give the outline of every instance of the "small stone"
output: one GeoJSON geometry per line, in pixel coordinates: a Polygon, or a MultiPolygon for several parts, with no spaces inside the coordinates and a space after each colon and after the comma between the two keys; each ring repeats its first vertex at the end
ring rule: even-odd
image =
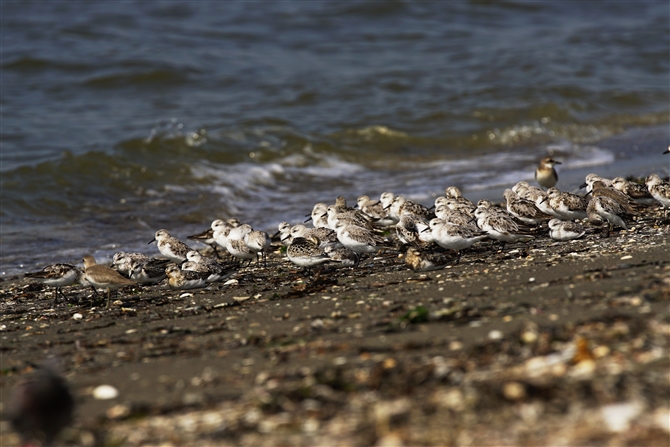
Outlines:
{"type": "Polygon", "coordinates": [[[601,408],[601,415],[609,430],[613,432],[623,432],[628,430],[631,421],[641,413],[643,409],[642,405],[638,402],[627,402],[625,403],[608,405],[601,408]]]}
{"type": "Polygon", "coordinates": [[[499,340],[503,338],[503,334],[501,331],[497,330],[493,330],[488,333],[488,338],[491,340],[499,340]]]}
{"type": "Polygon", "coordinates": [[[83,317],[83,315],[79,313],[76,313],[71,317],[75,320],[81,320],[83,317]]]}
{"type": "Polygon", "coordinates": [[[126,405],[119,404],[112,407],[107,410],[105,414],[106,414],[107,418],[115,420],[124,418],[131,414],[130,407],[126,405]]]}
{"type": "Polygon", "coordinates": [[[118,390],[114,387],[110,385],[100,385],[93,390],[92,395],[94,399],[99,400],[107,400],[116,398],[119,394],[118,390]]]}
{"type": "Polygon", "coordinates": [[[519,400],[525,398],[526,394],[525,387],[521,384],[517,382],[506,382],[503,387],[503,395],[509,400],[519,400]]]}

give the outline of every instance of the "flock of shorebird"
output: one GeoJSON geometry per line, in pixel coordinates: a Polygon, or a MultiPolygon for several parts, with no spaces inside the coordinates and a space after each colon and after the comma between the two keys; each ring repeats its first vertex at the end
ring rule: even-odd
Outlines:
{"type": "Polygon", "coordinates": [[[98,264],[92,256],[85,256],[83,271],[71,264],[51,264],[39,272],[24,275],[56,288],[55,301],[63,295],[61,287],[78,283],[98,289],[107,289],[107,307],[113,290],[135,284],[156,284],[166,279],[169,286],[178,289],[200,288],[228,278],[240,269],[240,265],[256,260],[266,262],[267,254],[278,247],[272,240],[277,237],[288,260],[297,266],[307,268],[323,264],[345,267],[357,267],[362,257],[383,250],[397,250],[405,253],[405,262],[410,268],[421,271],[441,268],[450,263],[459,263],[461,252],[476,243],[488,239],[498,241],[503,246],[507,242],[525,241],[548,234],[551,239],[563,241],[579,238],[605,223],[607,237],[611,227],[627,229],[630,222],[644,215],[646,209],[655,203],[670,209],[670,184],[655,174],[648,176],[644,185],[618,177],[611,180],[590,173],[585,180],[586,195],[581,195],[558,190],[555,186],[558,179],[554,166],[561,163],[546,157],[540,162],[535,175],[537,181],[545,190],[522,181],[504,191],[504,203],[500,206],[488,200],[481,200],[476,204],[465,198],[457,187],[449,186],[430,208],[390,192],[384,192],[377,201],[365,195],[358,197],[356,208],[348,207],[343,197],[338,197],[335,204],[316,203],[306,222],[312,220],[312,227],[281,222],[274,237],[234,218],[214,220],[207,230],[188,238],[210,245],[214,250],[216,258],[203,255],[163,229],[157,231],[153,240],[162,256],[158,259],[139,253],[115,253],[111,267],[98,264]],[[226,251],[235,262],[223,261],[219,250],[226,251]]]}
{"type": "MultiPolygon", "coordinates": [[[[442,250],[460,251],[488,238],[503,243],[528,239],[545,233],[548,226],[550,238],[561,241],[579,238],[590,229],[579,221],[586,219],[592,225],[603,225],[618,227],[626,229],[630,220],[640,216],[651,203],[670,208],[670,184],[653,174],[648,177],[644,186],[618,177],[610,181],[591,173],[586,178],[587,195],[581,196],[555,189],[557,178],[553,159],[544,159],[537,171],[536,180],[548,191],[520,182],[504,193],[505,203],[502,208],[485,199],[475,204],[464,198],[456,187],[451,187],[429,208],[386,191],[377,201],[366,196],[359,196],[356,209],[347,207],[344,198],[339,197],[334,205],[316,204],[310,216],[314,226],[280,224],[277,232],[288,259],[297,266],[309,267],[325,263],[356,267],[362,255],[388,248],[398,248],[398,242],[406,247],[405,260],[410,267],[417,270],[437,269],[452,261],[442,250]],[[398,241],[391,239],[389,229],[394,229],[398,241]]],[[[56,301],[61,287],[79,282],[97,288],[108,288],[108,306],[111,290],[139,283],[157,283],[168,277],[169,285],[176,288],[193,288],[226,278],[238,270],[239,266],[204,256],[172,236],[165,230],[158,230],[154,239],[163,258],[153,258],[137,253],[116,253],[112,268],[97,264],[93,256],[84,256],[84,271],[70,264],[53,264],[38,272],[25,275],[56,288],[56,301]]],[[[50,446],[61,429],[72,420],[74,401],[64,381],[52,367],[45,365],[15,387],[8,408],[9,418],[25,446],[34,441],[50,446]]],[[[219,259],[218,249],[223,248],[233,257],[250,263],[259,256],[263,259],[272,246],[270,236],[234,219],[214,221],[208,230],[191,238],[211,245],[219,259]]]]}

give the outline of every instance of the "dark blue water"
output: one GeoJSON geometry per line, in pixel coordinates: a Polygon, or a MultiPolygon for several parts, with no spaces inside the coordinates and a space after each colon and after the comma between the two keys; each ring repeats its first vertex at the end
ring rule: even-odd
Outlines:
{"type": "Polygon", "coordinates": [[[660,155],[670,142],[670,9],[667,2],[251,2],[62,2],[1,2],[1,229],[2,271],[10,275],[52,262],[76,262],[88,252],[104,260],[117,250],[156,250],[145,245],[157,228],[166,228],[180,237],[205,228],[214,218],[236,216],[263,230],[281,221],[297,221],[318,201],[330,202],[340,193],[353,202],[359,194],[377,195],[388,189],[426,202],[453,183],[473,197],[492,193],[523,178],[530,179],[537,160],[550,153],[563,162],[559,187],[573,190],[588,171],[619,174],[667,173],[670,161],[660,155]]]}

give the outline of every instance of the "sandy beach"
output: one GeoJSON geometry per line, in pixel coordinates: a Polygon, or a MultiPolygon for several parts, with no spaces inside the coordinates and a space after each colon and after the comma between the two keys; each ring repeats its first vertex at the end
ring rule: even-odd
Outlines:
{"type": "MultiPolygon", "coordinates": [[[[509,245],[504,251],[486,242],[467,250],[459,264],[421,274],[407,268],[402,257],[392,253],[365,260],[358,268],[330,269],[309,273],[296,268],[277,252],[266,267],[242,268],[235,277],[237,284],[213,284],[207,289],[181,291],[158,287],[130,287],[119,291],[109,310],[82,287],[66,290],[70,303],[52,308],[53,291],[19,277],[0,282],[0,333],[2,337],[2,400],[4,413],[9,389],[37,363],[50,356],[58,356],[77,403],[76,422],[61,435],[61,445],[108,446],[251,446],[584,445],[666,445],[670,435],[669,382],[670,300],[670,224],[659,217],[603,238],[597,233],[573,242],[554,242],[547,238],[509,245]],[[94,399],[94,389],[101,385],[113,385],[119,396],[106,400],[94,399]]],[[[19,443],[8,422],[2,421],[0,444],[8,447],[19,443]]]]}

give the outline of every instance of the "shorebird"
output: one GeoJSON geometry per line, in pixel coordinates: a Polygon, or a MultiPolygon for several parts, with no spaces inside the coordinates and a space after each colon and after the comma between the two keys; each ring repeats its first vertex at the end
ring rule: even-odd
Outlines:
{"type": "Polygon", "coordinates": [[[670,182],[662,181],[660,177],[656,174],[650,174],[646,179],[646,184],[649,191],[653,198],[657,200],[665,208],[670,208],[670,182]]]}
{"type": "Polygon", "coordinates": [[[265,231],[254,230],[244,236],[244,243],[248,246],[250,250],[256,254],[256,256],[260,255],[264,263],[264,266],[267,266],[267,252],[270,251],[272,243],[270,236],[265,231]]]}
{"type": "Polygon", "coordinates": [[[109,308],[111,296],[111,291],[130,285],[136,285],[135,281],[124,277],[117,271],[109,267],[103,265],[97,264],[93,256],[87,255],[83,257],[84,269],[83,278],[92,286],[94,290],[97,288],[105,288],[108,292],[106,308],[109,308]]]}
{"type": "Polygon", "coordinates": [[[146,261],[150,259],[147,255],[140,253],[136,253],[118,252],[113,255],[112,259],[112,263],[111,267],[126,277],[130,277],[132,269],[132,261],[146,261]]]}
{"type": "Polygon", "coordinates": [[[214,231],[223,226],[227,223],[220,219],[217,219],[211,222],[210,228],[209,228],[195,235],[187,236],[187,239],[194,240],[210,246],[214,251],[217,258],[220,257],[218,250],[218,245],[214,236],[214,231]]]}
{"type": "Polygon", "coordinates": [[[550,214],[554,215],[561,220],[566,220],[583,219],[587,217],[586,209],[588,204],[588,200],[581,196],[567,192],[560,192],[557,188],[553,187],[547,190],[548,199],[543,202],[548,205],[552,212],[550,214]]]}
{"type": "Polygon", "coordinates": [[[172,262],[168,260],[152,258],[149,258],[145,260],[132,260],[130,264],[130,269],[129,278],[143,284],[154,284],[159,282],[166,278],[165,270],[167,265],[172,262]]]}
{"type": "Polygon", "coordinates": [[[562,163],[557,161],[550,157],[546,157],[541,160],[538,166],[535,171],[535,178],[539,185],[545,188],[549,188],[555,186],[558,180],[558,176],[554,166],[562,163]]]}
{"type": "Polygon", "coordinates": [[[237,270],[236,268],[220,264],[215,260],[211,258],[203,256],[198,252],[194,250],[187,253],[187,260],[181,267],[181,271],[190,271],[200,273],[207,283],[213,282],[228,278],[230,276],[237,270]]]}
{"type": "Polygon", "coordinates": [[[435,243],[444,248],[456,251],[458,252],[456,264],[460,261],[461,254],[461,250],[471,247],[475,243],[485,239],[488,237],[487,233],[479,230],[474,232],[465,227],[446,222],[438,218],[434,218],[429,223],[429,228],[432,234],[435,243]]]}
{"type": "MultiPolygon", "coordinates": [[[[385,228],[394,225],[397,221],[390,217],[388,211],[384,208],[384,204],[379,200],[373,200],[367,195],[358,196],[357,203],[357,207],[367,216],[372,220],[374,226],[385,228]]],[[[389,195],[393,193],[385,193],[389,195]]]]}
{"type": "Polygon", "coordinates": [[[165,270],[168,277],[168,283],[170,287],[177,289],[191,289],[204,287],[208,284],[206,279],[209,275],[205,273],[185,270],[181,270],[178,266],[172,265],[165,270]]]}
{"type": "Polygon", "coordinates": [[[16,385],[12,392],[9,402],[8,409],[9,419],[14,429],[20,436],[22,446],[33,446],[39,444],[45,446],[51,446],[62,429],[72,422],[75,402],[63,378],[58,375],[50,366],[43,365],[16,385]]]}
{"type": "Polygon", "coordinates": [[[538,225],[549,220],[553,217],[543,212],[531,201],[520,197],[511,189],[506,189],[504,192],[504,198],[506,199],[507,211],[518,219],[527,224],[534,225],[538,225]]]}
{"type": "Polygon", "coordinates": [[[414,247],[409,247],[405,255],[405,261],[406,265],[415,271],[427,271],[441,269],[451,263],[451,258],[443,253],[435,252],[421,251],[414,247]]]}
{"type": "Polygon", "coordinates": [[[427,221],[423,217],[411,214],[403,214],[396,226],[396,235],[402,244],[422,244],[417,225],[420,224],[424,224],[424,229],[427,225],[427,221]]]}
{"type": "Polygon", "coordinates": [[[163,229],[156,231],[155,236],[149,243],[150,244],[156,241],[158,249],[162,255],[176,263],[180,264],[186,260],[186,253],[192,250],[192,248],[171,235],[167,230],[163,229]]]}
{"type": "Polygon", "coordinates": [[[490,238],[500,241],[503,245],[508,242],[513,242],[521,240],[528,240],[533,238],[532,233],[528,230],[519,226],[508,212],[492,205],[490,201],[480,200],[475,214],[477,221],[478,227],[487,233],[490,238]]]}
{"type": "Polygon", "coordinates": [[[612,187],[622,192],[635,201],[640,203],[649,204],[653,203],[654,199],[646,186],[632,181],[627,180],[622,177],[615,177],[612,181],[612,187]]]}
{"type": "Polygon", "coordinates": [[[324,249],[320,247],[320,241],[315,237],[309,236],[307,237],[295,237],[292,242],[288,247],[286,253],[289,260],[294,264],[301,267],[308,268],[331,261],[331,259],[324,249]]]}
{"type": "Polygon", "coordinates": [[[320,246],[324,247],[327,245],[334,245],[341,246],[341,245],[337,238],[337,234],[334,230],[325,227],[315,228],[309,228],[302,224],[298,224],[290,228],[290,238],[303,237],[316,237],[320,242],[320,246]]]}
{"type": "Polygon", "coordinates": [[[587,215],[590,222],[597,225],[607,222],[606,233],[606,237],[609,237],[610,231],[610,226],[616,226],[628,230],[626,219],[632,219],[630,212],[619,202],[607,196],[594,196],[589,202],[587,209],[587,215]]]}
{"type": "Polygon", "coordinates": [[[327,216],[328,205],[320,202],[314,205],[311,213],[305,223],[311,220],[315,228],[319,228],[324,227],[329,228],[327,216]]]}
{"type": "Polygon", "coordinates": [[[58,294],[60,293],[64,300],[67,300],[61,289],[62,287],[69,286],[80,281],[82,274],[81,270],[74,265],[63,263],[54,264],[48,265],[38,272],[28,273],[24,275],[25,277],[37,280],[48,286],[56,287],[56,294],[54,300],[54,304],[58,302],[58,294]]]}
{"type": "Polygon", "coordinates": [[[401,216],[405,214],[410,214],[421,217],[427,220],[435,217],[434,213],[426,207],[418,203],[407,199],[403,196],[396,196],[389,208],[389,215],[394,219],[400,220],[401,216]]]}
{"type": "Polygon", "coordinates": [[[328,255],[331,260],[335,262],[337,266],[344,267],[352,267],[358,264],[360,259],[359,255],[346,247],[340,246],[331,245],[323,246],[323,251],[328,255]]]}
{"type": "Polygon", "coordinates": [[[580,238],[582,236],[586,233],[585,227],[578,223],[570,221],[565,221],[556,218],[549,220],[548,225],[550,230],[549,234],[552,239],[559,241],[566,241],[580,238]]]}
{"type": "MultiPolygon", "coordinates": [[[[472,212],[476,209],[476,205],[471,201],[463,197],[462,193],[458,187],[454,186],[450,186],[445,189],[445,196],[448,200],[443,203],[453,209],[457,209],[462,211],[466,211],[472,212]]],[[[437,198],[436,200],[435,206],[438,207],[437,198]]]]}
{"type": "Polygon", "coordinates": [[[388,248],[392,245],[387,240],[383,239],[367,229],[341,221],[337,221],[335,228],[339,241],[346,247],[359,254],[368,253],[375,253],[384,248],[388,248]]]}

